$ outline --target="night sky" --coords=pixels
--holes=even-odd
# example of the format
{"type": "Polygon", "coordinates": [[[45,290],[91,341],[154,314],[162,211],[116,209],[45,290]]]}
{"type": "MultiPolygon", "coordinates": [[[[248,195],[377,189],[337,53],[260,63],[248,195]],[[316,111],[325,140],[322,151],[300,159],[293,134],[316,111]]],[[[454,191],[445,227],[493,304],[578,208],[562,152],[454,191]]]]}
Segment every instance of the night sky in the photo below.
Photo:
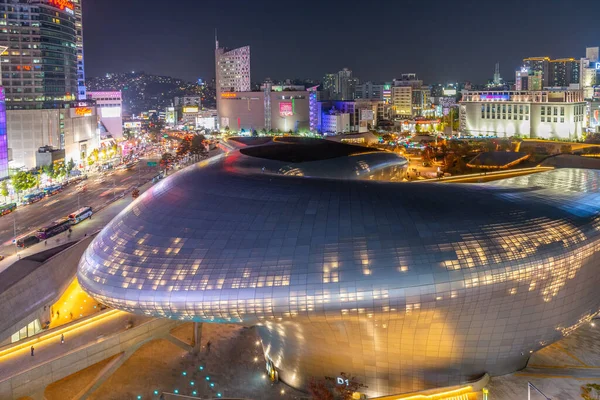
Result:
{"type": "Polygon", "coordinates": [[[251,45],[251,81],[262,81],[266,76],[274,79],[297,78],[321,79],[324,74],[348,67],[363,81],[387,81],[406,72],[414,72],[427,83],[466,81],[482,84],[493,75],[495,62],[500,62],[501,75],[508,80],[514,80],[514,71],[526,56],[547,56],[556,58],[585,56],[585,46],[600,46],[600,2],[596,0],[496,0],[454,0],[339,1],[329,0],[84,0],[85,74],[92,76],[133,70],[194,80],[214,78],[214,28],[218,29],[219,43],[228,48],[251,45]]]}

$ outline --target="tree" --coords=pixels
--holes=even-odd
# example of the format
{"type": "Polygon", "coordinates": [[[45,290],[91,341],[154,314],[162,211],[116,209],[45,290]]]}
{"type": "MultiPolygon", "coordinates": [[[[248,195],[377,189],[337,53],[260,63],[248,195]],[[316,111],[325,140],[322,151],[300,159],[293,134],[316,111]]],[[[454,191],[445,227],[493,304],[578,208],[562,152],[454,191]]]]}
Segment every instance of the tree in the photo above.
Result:
{"type": "Polygon", "coordinates": [[[254,137],[258,137],[258,133],[256,129],[255,128],[252,132],[252,136],[254,137]]]}
{"type": "Polygon", "coordinates": [[[329,387],[322,381],[318,381],[314,379],[311,379],[308,384],[308,389],[309,393],[314,400],[334,400],[334,397],[329,387]]]}
{"type": "Polygon", "coordinates": [[[431,162],[432,158],[432,149],[428,146],[421,151],[421,157],[423,162],[431,162]]]}
{"type": "Polygon", "coordinates": [[[4,197],[6,198],[9,194],[8,183],[7,179],[3,180],[0,186],[0,194],[4,197]]]}
{"type": "MultiPolygon", "coordinates": [[[[352,400],[354,392],[359,392],[363,389],[368,388],[365,385],[356,381],[356,378],[341,371],[339,378],[336,378],[335,392],[337,393],[339,398],[343,400],[352,400]],[[337,383],[340,379],[343,383],[338,385],[337,383]]],[[[326,378],[330,380],[333,378],[326,378]]]]}
{"type": "Polygon", "coordinates": [[[203,142],[204,142],[205,138],[203,135],[196,135],[192,138],[191,143],[190,153],[193,155],[205,155],[207,152],[203,142]]]}
{"type": "Polygon", "coordinates": [[[87,159],[87,163],[89,167],[99,160],[100,156],[99,151],[97,148],[91,151],[87,159]]]}
{"type": "Polygon", "coordinates": [[[19,194],[24,191],[28,190],[34,187],[38,184],[38,180],[30,172],[20,171],[11,177],[11,182],[16,193],[19,194]]]}
{"type": "Polygon", "coordinates": [[[71,172],[72,172],[76,165],[73,159],[71,158],[67,164],[66,167],[66,175],[69,176],[70,176],[71,172]]]}
{"type": "Polygon", "coordinates": [[[596,132],[592,133],[588,133],[585,138],[585,142],[588,143],[593,143],[591,144],[599,143],[600,145],[600,133],[596,132]]]}
{"type": "Polygon", "coordinates": [[[174,160],[174,158],[172,154],[167,152],[163,154],[160,161],[160,166],[164,168],[168,168],[174,160]]]}
{"type": "Polygon", "coordinates": [[[66,176],[66,167],[64,163],[64,161],[58,161],[53,164],[53,178],[60,179],[66,176]]]}
{"type": "Polygon", "coordinates": [[[42,168],[42,172],[46,174],[49,178],[54,178],[54,170],[52,165],[44,165],[42,168]]]}
{"type": "Polygon", "coordinates": [[[581,387],[581,392],[582,390],[581,397],[585,400],[596,400],[600,399],[600,384],[586,384],[581,387]]]}

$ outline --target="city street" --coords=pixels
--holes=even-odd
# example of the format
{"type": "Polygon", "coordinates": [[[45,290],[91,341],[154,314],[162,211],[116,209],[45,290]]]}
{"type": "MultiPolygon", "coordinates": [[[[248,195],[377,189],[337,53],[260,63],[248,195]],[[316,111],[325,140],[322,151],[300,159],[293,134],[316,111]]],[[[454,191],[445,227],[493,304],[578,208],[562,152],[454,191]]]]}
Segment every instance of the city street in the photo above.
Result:
{"type": "MultiPolygon", "coordinates": [[[[160,172],[158,166],[147,166],[148,159],[142,159],[132,170],[116,170],[101,183],[98,179],[101,175],[94,175],[84,181],[87,186],[87,190],[78,192],[75,184],[67,186],[62,192],[27,206],[21,206],[13,212],[0,218],[0,254],[6,256],[14,254],[15,246],[12,242],[14,238],[15,222],[17,237],[27,234],[55,220],[66,216],[84,206],[91,206],[94,210],[134,187],[139,186],[147,182],[160,172]]],[[[153,156],[152,161],[158,161],[153,156]]]]}

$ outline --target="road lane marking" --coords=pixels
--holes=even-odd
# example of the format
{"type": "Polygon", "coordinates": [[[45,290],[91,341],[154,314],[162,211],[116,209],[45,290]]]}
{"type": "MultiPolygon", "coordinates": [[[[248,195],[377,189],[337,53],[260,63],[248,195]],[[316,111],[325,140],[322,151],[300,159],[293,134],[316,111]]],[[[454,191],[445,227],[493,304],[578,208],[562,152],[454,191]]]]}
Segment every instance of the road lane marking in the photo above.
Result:
{"type": "Polygon", "coordinates": [[[55,200],[53,200],[43,205],[43,207],[47,207],[57,203],[60,201],[57,199],[55,200]]]}

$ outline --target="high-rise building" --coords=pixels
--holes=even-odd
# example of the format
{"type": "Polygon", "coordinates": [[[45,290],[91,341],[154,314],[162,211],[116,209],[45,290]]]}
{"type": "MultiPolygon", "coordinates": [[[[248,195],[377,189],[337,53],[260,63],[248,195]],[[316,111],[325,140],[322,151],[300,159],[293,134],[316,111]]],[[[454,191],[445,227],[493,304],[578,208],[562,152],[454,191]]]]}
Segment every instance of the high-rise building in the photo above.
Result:
{"type": "Polygon", "coordinates": [[[335,99],[338,91],[337,84],[337,74],[326,74],[323,79],[323,83],[322,98],[324,100],[330,100],[335,99]]]}
{"type": "Polygon", "coordinates": [[[82,6],[83,0],[72,0],[76,19],[76,35],[77,57],[77,68],[78,90],[78,100],[84,100],[87,98],[86,93],[85,79],[84,58],[83,33],[83,15],[82,6]]]}
{"type": "Polygon", "coordinates": [[[533,79],[529,79],[529,90],[541,90],[545,87],[550,86],[550,74],[549,69],[550,57],[530,57],[523,60],[524,64],[524,68],[526,68],[530,77],[534,77],[533,79]]]}
{"type": "Polygon", "coordinates": [[[3,78],[6,94],[6,104],[8,109],[35,109],[59,107],[62,102],[75,100],[80,96],[78,66],[83,69],[83,57],[82,34],[78,34],[77,25],[81,23],[81,18],[76,16],[76,10],[81,11],[81,3],[68,0],[32,0],[28,1],[2,0],[0,4],[0,12],[3,16],[4,25],[0,30],[0,44],[9,48],[1,58],[3,69],[3,78]],[[78,37],[81,45],[81,60],[78,60],[78,37]]]}
{"type": "Polygon", "coordinates": [[[563,59],[550,60],[550,77],[549,86],[558,87],[567,87],[571,84],[580,84],[580,61],[573,58],[563,58],[563,59]]]}
{"type": "Polygon", "coordinates": [[[365,82],[356,86],[355,95],[355,99],[381,100],[385,99],[386,90],[390,91],[391,84],[375,84],[369,81],[370,82],[365,82]]]}
{"type": "Polygon", "coordinates": [[[589,47],[587,48],[586,49],[586,57],[584,57],[588,59],[592,62],[598,62],[599,60],[600,47],[589,47]]]}
{"type": "Polygon", "coordinates": [[[600,71],[599,55],[599,47],[588,47],[586,50],[586,57],[580,59],[580,86],[584,93],[585,100],[594,98],[594,86],[600,83],[600,76],[598,76],[600,71]]]}
{"type": "Polygon", "coordinates": [[[502,80],[499,69],[499,63],[496,63],[495,66],[495,71],[493,79],[493,84],[497,86],[502,84],[502,80]]]}
{"type": "MultiPolygon", "coordinates": [[[[8,178],[8,152],[7,129],[6,113],[5,92],[4,88],[2,86],[2,80],[0,77],[0,180],[8,178]]],[[[1,54],[8,49],[4,46],[0,46],[0,54],[1,54]]],[[[1,64],[0,66],[0,73],[1,71],[1,64]]]]}
{"type": "Polygon", "coordinates": [[[529,73],[526,67],[522,67],[521,69],[516,71],[515,78],[515,90],[529,90],[529,73]]]}
{"type": "Polygon", "coordinates": [[[227,96],[224,92],[245,92],[251,90],[250,69],[250,47],[246,46],[230,50],[219,47],[219,43],[216,39],[215,59],[216,95],[218,122],[221,126],[219,106],[223,96],[227,96]]]}
{"type": "Polygon", "coordinates": [[[392,86],[392,108],[394,116],[403,117],[412,117],[412,86],[392,86]]]}
{"type": "Polygon", "coordinates": [[[355,95],[356,86],[359,84],[358,79],[352,77],[352,71],[347,68],[343,68],[337,75],[337,93],[336,100],[350,100],[354,99],[355,95]]]}

